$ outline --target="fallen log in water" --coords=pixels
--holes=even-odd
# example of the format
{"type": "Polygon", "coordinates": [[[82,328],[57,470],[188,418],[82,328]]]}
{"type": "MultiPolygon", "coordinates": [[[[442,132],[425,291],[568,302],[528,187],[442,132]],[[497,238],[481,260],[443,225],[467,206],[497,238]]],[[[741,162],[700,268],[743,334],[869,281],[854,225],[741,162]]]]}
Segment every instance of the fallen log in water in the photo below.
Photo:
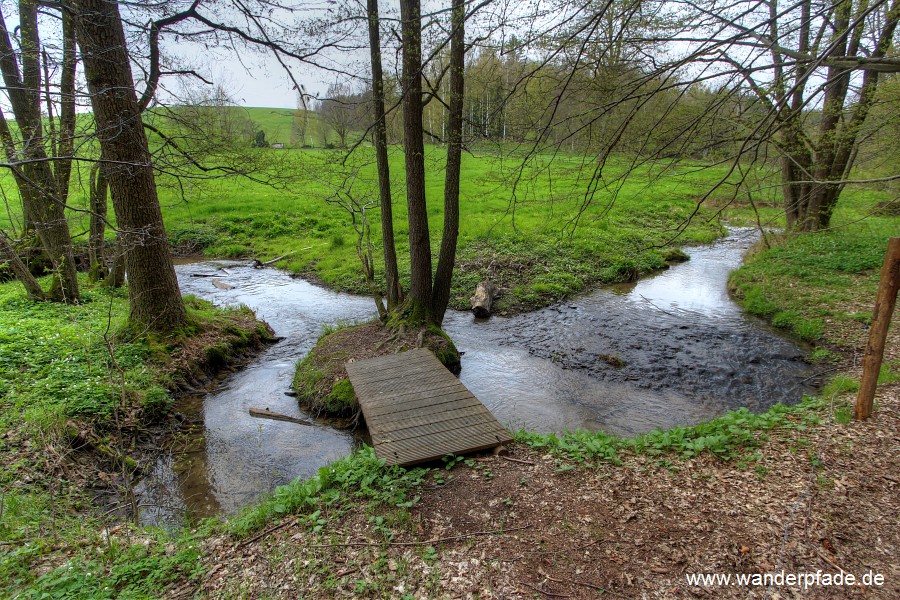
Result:
{"type": "Polygon", "coordinates": [[[486,318],[490,316],[493,302],[499,291],[497,287],[489,280],[484,280],[477,285],[474,295],[470,299],[472,306],[472,310],[476,317],[481,318],[486,318]]]}
{"type": "MultiPolygon", "coordinates": [[[[254,268],[261,268],[269,266],[276,263],[281,260],[290,256],[298,252],[295,250],[283,255],[272,259],[267,261],[260,261],[259,259],[255,259],[249,264],[254,268]]],[[[309,249],[310,248],[305,248],[301,250],[309,249]]]]}
{"type": "Polygon", "coordinates": [[[249,415],[258,418],[263,418],[290,422],[306,426],[313,426],[312,422],[307,420],[292,416],[274,412],[266,408],[267,409],[251,408],[249,408],[249,415]]]}

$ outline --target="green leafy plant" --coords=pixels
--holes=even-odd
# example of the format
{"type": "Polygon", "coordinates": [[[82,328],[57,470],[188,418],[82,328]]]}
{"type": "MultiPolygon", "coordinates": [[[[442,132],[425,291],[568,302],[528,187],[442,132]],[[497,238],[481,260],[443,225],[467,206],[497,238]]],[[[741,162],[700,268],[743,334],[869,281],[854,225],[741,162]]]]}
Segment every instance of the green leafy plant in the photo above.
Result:
{"type": "Polygon", "coordinates": [[[364,500],[377,505],[407,508],[419,500],[410,493],[422,484],[428,471],[420,468],[408,469],[397,467],[385,467],[382,459],[378,459],[371,447],[364,446],[347,457],[320,469],[316,475],[306,480],[299,480],[277,488],[271,495],[229,522],[228,527],[231,532],[240,537],[248,535],[272,519],[289,514],[313,514],[321,502],[335,504],[352,499],[364,500]]]}

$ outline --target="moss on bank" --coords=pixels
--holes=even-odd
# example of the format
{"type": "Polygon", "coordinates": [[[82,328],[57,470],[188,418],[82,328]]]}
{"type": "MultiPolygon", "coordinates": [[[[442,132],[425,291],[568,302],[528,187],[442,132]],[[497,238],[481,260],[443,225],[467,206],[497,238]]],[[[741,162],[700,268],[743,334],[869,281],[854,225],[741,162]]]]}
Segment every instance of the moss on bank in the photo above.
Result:
{"type": "Polygon", "coordinates": [[[293,384],[302,408],[316,416],[344,418],[354,417],[359,411],[358,401],[346,373],[345,364],[351,360],[359,360],[406,351],[421,346],[429,349],[451,371],[458,374],[460,369],[460,358],[459,353],[449,336],[437,327],[431,326],[423,329],[389,328],[377,321],[325,332],[311,351],[297,366],[293,384]]]}

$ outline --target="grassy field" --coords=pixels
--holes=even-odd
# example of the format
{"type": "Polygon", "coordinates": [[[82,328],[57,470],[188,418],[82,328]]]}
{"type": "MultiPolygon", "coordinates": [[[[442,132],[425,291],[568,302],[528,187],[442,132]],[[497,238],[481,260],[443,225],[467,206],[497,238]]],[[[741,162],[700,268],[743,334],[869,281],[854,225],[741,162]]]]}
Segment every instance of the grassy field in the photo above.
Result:
{"type": "MultiPolygon", "coordinates": [[[[678,245],[710,242],[722,233],[721,222],[782,227],[777,190],[766,173],[751,171],[757,212],[751,210],[742,191],[732,203],[730,186],[723,186],[706,200],[687,228],[683,226],[709,188],[726,177],[726,166],[711,166],[689,161],[648,163],[633,168],[626,156],[611,157],[592,196],[585,193],[595,165],[589,157],[562,154],[532,157],[526,166],[520,155],[503,155],[492,149],[475,149],[464,155],[461,188],[461,221],[457,263],[450,307],[465,308],[477,282],[489,276],[503,291],[498,307],[501,312],[534,309],[605,283],[634,279],[680,258],[678,245]]],[[[157,179],[170,241],[177,251],[220,257],[253,257],[265,260],[287,255],[277,266],[304,274],[338,290],[366,293],[356,249],[357,238],[349,212],[333,202],[335,192],[352,172],[352,194],[362,203],[375,201],[377,186],[372,149],[363,145],[346,161],[343,152],[318,149],[247,149],[248,161],[264,165],[253,176],[272,185],[237,177],[201,181],[157,179]]],[[[437,252],[443,215],[443,147],[426,146],[426,181],[433,249],[437,252]]],[[[408,278],[408,252],[402,147],[393,145],[390,156],[401,277],[408,278]]],[[[274,142],[289,143],[294,110],[232,107],[274,142]]],[[[852,220],[892,197],[888,191],[846,189],[836,220],[852,220]]],[[[79,210],[87,207],[87,165],[81,163],[72,184],[71,203],[79,210]]],[[[367,213],[377,256],[381,252],[378,206],[370,205],[367,213]]],[[[75,241],[85,242],[87,225],[85,212],[71,212],[75,241]]],[[[309,139],[317,145],[321,123],[311,117],[309,139]]],[[[6,198],[16,198],[10,176],[0,179],[6,198]]],[[[13,201],[7,214],[0,214],[0,227],[16,209],[13,201]]],[[[800,331],[806,338],[815,336],[814,329],[800,331]]]]}
{"type": "MultiPolygon", "coordinates": [[[[450,304],[463,309],[477,282],[490,275],[504,290],[500,310],[519,310],[541,306],[601,283],[627,280],[665,266],[668,260],[679,257],[676,247],[682,244],[708,242],[722,233],[717,219],[698,218],[676,239],[676,231],[694,210],[696,200],[724,171],[686,162],[644,165],[625,176],[630,163],[624,158],[611,158],[594,193],[586,196],[587,178],[595,167],[591,159],[575,155],[536,156],[525,166],[522,159],[476,149],[464,156],[461,190],[461,217],[458,265],[450,304]]],[[[337,289],[364,293],[350,213],[328,201],[348,172],[356,173],[352,193],[363,201],[373,200],[377,189],[372,148],[362,146],[344,165],[342,152],[319,149],[246,149],[248,160],[264,165],[253,177],[271,182],[272,186],[237,177],[204,181],[157,178],[170,240],[176,249],[202,252],[208,256],[269,258],[290,255],[278,265],[294,272],[305,273],[337,289]]],[[[433,247],[437,249],[443,213],[443,147],[428,146],[426,179],[433,247]]],[[[408,276],[408,255],[402,148],[391,147],[391,163],[401,275],[408,276]]],[[[89,163],[77,163],[70,196],[72,227],[76,242],[86,242],[89,163]]],[[[293,111],[277,109],[236,109],[266,133],[269,142],[289,142],[293,111]]],[[[16,194],[11,177],[3,176],[0,185],[10,201],[0,219],[0,227],[16,217],[16,194]]],[[[368,211],[377,254],[381,250],[377,206],[368,211]]],[[[308,138],[317,145],[321,125],[313,117],[308,138]]],[[[701,215],[709,218],[715,211],[704,208],[701,215]]]]}

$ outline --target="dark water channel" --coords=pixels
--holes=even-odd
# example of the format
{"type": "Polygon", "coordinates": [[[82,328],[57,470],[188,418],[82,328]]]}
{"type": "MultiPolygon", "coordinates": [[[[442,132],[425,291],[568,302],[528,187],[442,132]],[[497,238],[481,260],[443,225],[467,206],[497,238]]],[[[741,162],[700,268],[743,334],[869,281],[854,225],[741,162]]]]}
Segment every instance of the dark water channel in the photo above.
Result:
{"type": "MultiPolygon", "coordinates": [[[[546,432],[582,428],[629,435],[678,424],[694,424],[741,406],[760,411],[777,402],[793,403],[814,389],[813,367],[804,362],[804,349],[743,312],[727,297],[726,278],[758,235],[753,230],[733,229],[729,236],[710,246],[686,249],[692,260],[634,284],[603,289],[572,301],[529,314],[477,322],[470,313],[450,312],[443,325],[463,353],[461,379],[506,426],[546,432]]],[[[289,391],[295,363],[313,346],[324,325],[365,320],[376,315],[370,299],[327,291],[274,269],[256,269],[228,261],[206,261],[177,266],[182,291],[222,304],[247,304],[284,339],[241,370],[226,377],[212,393],[187,401],[181,410],[194,425],[177,445],[178,450],[161,458],[150,475],[137,487],[144,523],[176,522],[187,516],[232,513],[278,485],[312,474],[320,467],[348,453],[356,442],[353,436],[323,424],[312,427],[249,417],[250,406],[303,417],[289,391]],[[217,274],[221,287],[196,274],[217,274]]]]}

